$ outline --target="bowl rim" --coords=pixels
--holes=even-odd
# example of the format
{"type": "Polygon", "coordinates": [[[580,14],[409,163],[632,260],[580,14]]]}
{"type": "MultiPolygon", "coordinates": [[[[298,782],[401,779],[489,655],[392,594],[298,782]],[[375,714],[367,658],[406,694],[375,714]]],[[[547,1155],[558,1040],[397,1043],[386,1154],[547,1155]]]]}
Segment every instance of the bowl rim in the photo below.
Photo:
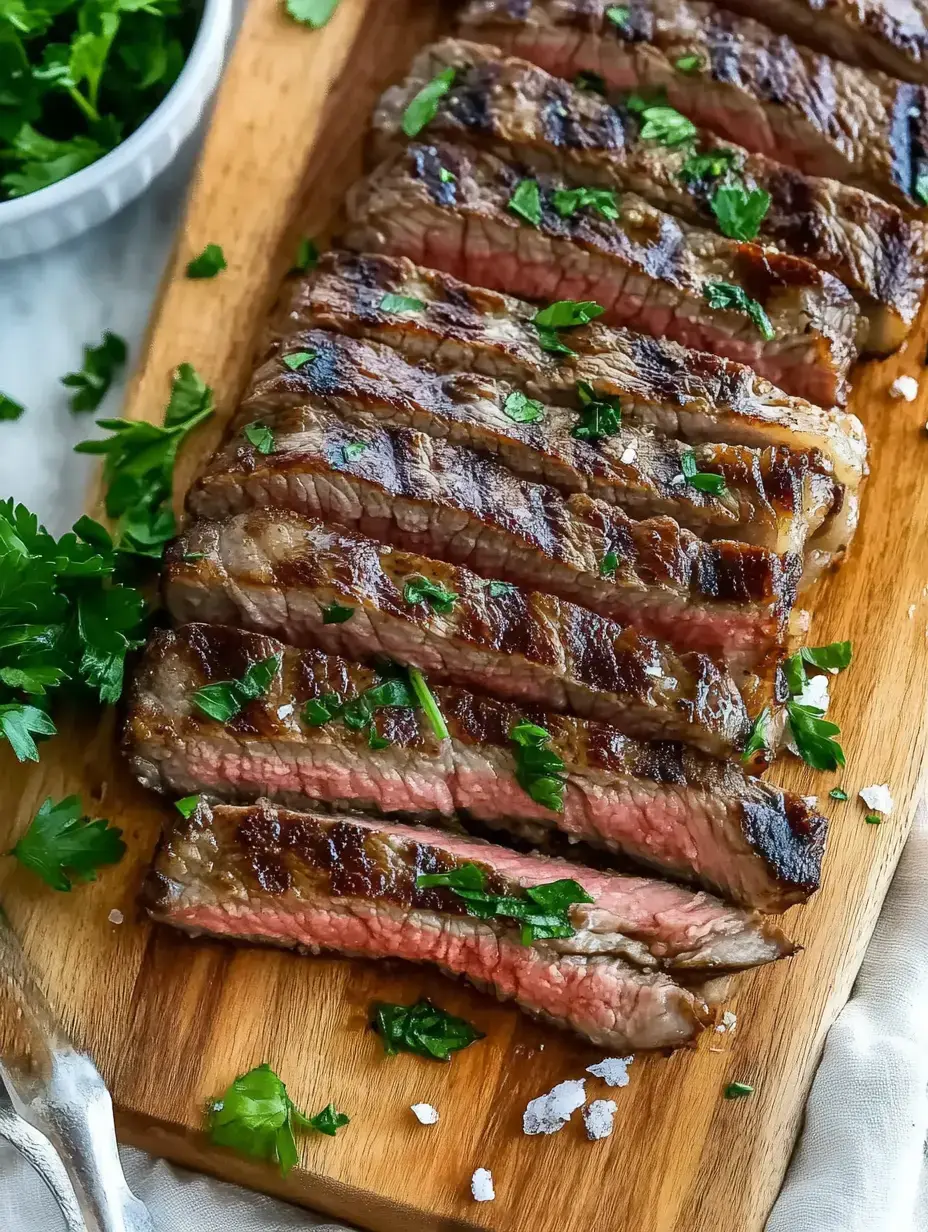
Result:
{"type": "Polygon", "coordinates": [[[93,189],[132,163],[166,122],[171,120],[188,106],[198,91],[200,72],[219,40],[224,44],[231,26],[233,0],[205,0],[202,16],[191,50],[179,75],[166,96],[134,132],[117,146],[95,162],[56,183],[24,196],[0,203],[0,223],[14,223],[40,210],[52,208],[73,199],[84,191],[93,189]]]}

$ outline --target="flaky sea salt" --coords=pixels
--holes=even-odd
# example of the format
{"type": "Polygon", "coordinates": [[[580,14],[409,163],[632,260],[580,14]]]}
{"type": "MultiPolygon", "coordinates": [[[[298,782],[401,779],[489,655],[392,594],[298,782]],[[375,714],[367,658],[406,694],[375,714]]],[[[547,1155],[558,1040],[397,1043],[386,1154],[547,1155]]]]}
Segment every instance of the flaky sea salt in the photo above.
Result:
{"type": "Polygon", "coordinates": [[[602,1079],[611,1087],[626,1087],[629,1083],[628,1067],[634,1060],[634,1056],[628,1056],[624,1058],[608,1058],[587,1068],[587,1072],[602,1079]]]}
{"type": "Polygon", "coordinates": [[[884,815],[892,814],[894,804],[887,784],[874,784],[860,790],[859,795],[870,809],[884,815]]]}
{"type": "Polygon", "coordinates": [[[909,402],[914,401],[918,395],[919,389],[918,382],[912,377],[907,375],[896,378],[892,383],[890,387],[890,393],[893,397],[902,398],[909,402]]]}
{"type": "Polygon", "coordinates": [[[916,604],[910,604],[907,610],[908,619],[912,619],[916,610],[916,604]]]}
{"type": "Polygon", "coordinates": [[[582,1106],[585,1101],[585,1079],[563,1081],[556,1085],[551,1091],[532,1100],[528,1104],[523,1115],[523,1130],[526,1135],[551,1134],[559,1131],[568,1121],[574,1111],[582,1106]]]}
{"type": "Polygon", "coordinates": [[[623,452],[620,459],[621,463],[628,465],[632,464],[635,460],[636,456],[636,448],[634,444],[627,447],[623,452]]]}
{"type": "Polygon", "coordinates": [[[277,717],[282,720],[290,717],[294,711],[294,705],[291,703],[287,703],[280,706],[277,711],[277,717]]]}
{"type": "Polygon", "coordinates": [[[720,1023],[716,1025],[715,1030],[718,1033],[732,1032],[736,1029],[737,1021],[736,1015],[730,1011],[725,1011],[720,1023]]]}
{"type": "Polygon", "coordinates": [[[612,1100],[593,1100],[582,1112],[588,1138],[593,1141],[602,1139],[607,1137],[612,1133],[614,1117],[617,1107],[616,1103],[612,1100]]]}
{"type": "Polygon", "coordinates": [[[112,923],[116,925],[122,924],[124,921],[124,914],[118,909],[113,908],[109,913],[107,918],[112,923]]]}
{"type": "Polygon", "coordinates": [[[485,1168],[479,1168],[474,1171],[471,1181],[471,1191],[475,1200],[479,1202],[491,1201],[495,1199],[495,1191],[491,1172],[485,1168]]]}
{"type": "Polygon", "coordinates": [[[826,712],[830,703],[829,690],[829,679],[827,675],[815,675],[807,678],[801,690],[794,699],[798,704],[826,712]]]}
{"type": "Polygon", "coordinates": [[[411,1106],[411,1110],[421,1125],[431,1125],[437,1123],[439,1119],[439,1114],[436,1108],[427,1103],[419,1103],[411,1106]]]}

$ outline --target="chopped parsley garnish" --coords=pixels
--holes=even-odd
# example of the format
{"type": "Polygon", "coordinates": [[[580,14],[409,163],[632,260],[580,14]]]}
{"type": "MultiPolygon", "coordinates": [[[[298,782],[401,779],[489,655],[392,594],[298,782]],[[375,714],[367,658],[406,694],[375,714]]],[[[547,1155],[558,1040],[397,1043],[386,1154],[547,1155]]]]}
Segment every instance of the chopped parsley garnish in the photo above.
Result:
{"type": "Polygon", "coordinates": [[[833,737],[840,735],[840,728],[823,717],[820,711],[790,700],[785,706],[793,740],[801,758],[809,765],[818,770],[834,770],[845,765],[844,751],[833,737]]]}
{"type": "Polygon", "coordinates": [[[520,940],[523,945],[531,945],[535,940],[571,937],[576,931],[570,921],[569,913],[572,906],[579,903],[591,903],[595,901],[577,881],[570,879],[562,879],[536,886],[524,887],[518,895],[494,895],[486,892],[486,874],[479,865],[467,862],[448,872],[431,874],[420,874],[416,879],[416,889],[447,888],[463,899],[466,913],[481,919],[501,918],[516,921],[520,926],[520,940]]]}
{"type": "Polygon", "coordinates": [[[580,70],[573,79],[573,84],[579,91],[595,93],[602,96],[606,96],[606,84],[602,75],[589,70],[580,70]]]}
{"type": "Polygon", "coordinates": [[[753,1086],[749,1084],[741,1082],[731,1082],[724,1089],[724,1099],[733,1099],[742,1098],[752,1094],[754,1090],[753,1086]]]}
{"type": "MultiPolygon", "coordinates": [[[[382,708],[422,708],[438,739],[448,738],[448,730],[435,699],[429,690],[421,671],[413,668],[407,669],[395,664],[389,664],[380,670],[378,681],[355,698],[345,701],[337,693],[329,692],[305,702],[301,716],[308,726],[322,726],[331,721],[340,719],[351,730],[361,731],[370,728],[376,711],[382,708]]],[[[385,747],[370,739],[371,748],[385,747]]]]}
{"type": "Polygon", "coordinates": [[[878,825],[882,824],[882,818],[877,814],[871,813],[866,815],[865,820],[867,825],[878,825]]]}
{"type": "Polygon", "coordinates": [[[83,351],[83,366],[79,372],[70,373],[61,378],[61,383],[74,391],[71,395],[71,410],[76,413],[91,412],[97,409],[109,390],[117,370],[125,363],[128,354],[125,340],[107,330],[98,346],[84,346],[83,351]]]}
{"type": "Polygon", "coordinates": [[[423,673],[418,668],[409,668],[409,680],[417,700],[432,728],[434,733],[439,740],[448,739],[450,734],[446,723],[436,700],[429,688],[423,673]]]}
{"type": "Polygon", "coordinates": [[[536,313],[532,323],[536,329],[542,349],[550,352],[571,355],[576,354],[561,341],[557,331],[586,324],[600,316],[606,310],[595,301],[580,301],[564,300],[557,301],[536,313]]]}
{"type": "Polygon", "coordinates": [[[46,693],[60,688],[76,694],[87,688],[104,704],[116,703],[122,693],[124,664],[126,653],[141,644],[145,603],[139,591],[113,582],[118,559],[106,529],[86,516],[80,519],[71,531],[56,541],[27,509],[10,501],[0,502],[0,577],[3,583],[0,610],[0,738],[7,739],[19,761],[40,759],[34,737],[55,735],[56,728],[47,711],[46,693]]]}
{"type": "Polygon", "coordinates": [[[435,611],[443,615],[448,615],[452,613],[458,595],[442,585],[424,577],[418,576],[407,581],[404,587],[403,596],[406,603],[413,605],[425,602],[435,611]]]}
{"type": "Polygon", "coordinates": [[[768,211],[771,201],[771,195],[763,189],[754,189],[749,192],[742,184],[721,185],[712,197],[711,208],[724,235],[740,241],[750,241],[757,237],[761,224],[768,211]]]}
{"type": "Polygon", "coordinates": [[[392,293],[387,293],[382,297],[379,307],[381,311],[395,313],[420,313],[425,311],[426,305],[424,301],[415,297],[392,293]]]}
{"type": "Polygon", "coordinates": [[[25,833],[13,848],[11,854],[55,890],[70,891],[74,882],[81,883],[95,880],[98,868],[119,863],[126,851],[121,830],[102,819],[92,821],[82,815],[80,797],[73,795],[54,804],[50,796],[42,804],[25,833]]]}
{"type": "Polygon", "coordinates": [[[323,726],[336,717],[342,705],[342,700],[336,692],[328,692],[323,694],[318,698],[309,699],[304,705],[301,715],[304,722],[309,726],[323,726]]]}
{"type": "Polygon", "coordinates": [[[106,489],[105,506],[108,516],[116,520],[116,548],[118,552],[159,560],[166,542],[176,535],[176,527],[172,505],[173,470],[178,450],[183,440],[193,429],[212,415],[214,409],[212,392],[190,364],[182,364],[175,371],[162,427],[147,422],[122,419],[103,419],[96,422],[112,434],[108,439],[83,441],[74,448],[76,452],[105,456],[103,475],[106,489]]]}
{"type": "Polygon", "coordinates": [[[837,801],[848,801],[848,794],[843,789],[836,787],[829,792],[829,797],[837,801]]]}
{"type": "Polygon", "coordinates": [[[323,625],[346,623],[354,614],[355,608],[343,605],[337,602],[334,602],[322,608],[323,625]]]}
{"type": "Polygon", "coordinates": [[[755,753],[769,751],[770,747],[768,731],[771,715],[769,707],[764,707],[753,722],[742,756],[742,761],[749,762],[755,753]]]}
{"type": "Polygon", "coordinates": [[[622,420],[621,404],[618,397],[606,396],[599,397],[590,384],[580,380],[577,385],[578,399],[581,405],[579,422],[571,431],[572,437],[594,443],[617,433],[620,429],[622,420]]]}
{"type": "Polygon", "coordinates": [[[372,724],[369,731],[368,740],[369,747],[373,750],[378,751],[388,747],[392,744],[391,740],[380,735],[372,724]]]}
{"type": "Polygon", "coordinates": [[[615,191],[588,187],[579,187],[570,189],[559,189],[554,192],[552,200],[555,208],[562,217],[570,217],[583,207],[593,209],[606,219],[615,221],[619,218],[619,210],[615,191]]]}
{"type": "Polygon", "coordinates": [[[0,393],[0,421],[14,421],[19,419],[25,412],[25,407],[7,395],[0,393]]]}
{"type": "Polygon", "coordinates": [[[681,72],[688,74],[692,74],[700,70],[703,66],[703,61],[701,56],[697,54],[690,54],[679,57],[675,61],[675,67],[681,72]]]}
{"type": "Polygon", "coordinates": [[[204,552],[189,552],[183,554],[183,560],[186,562],[194,562],[205,558],[207,554],[204,552]]]}
{"type": "Polygon", "coordinates": [[[928,172],[921,172],[916,179],[914,187],[913,194],[918,201],[925,205],[928,205],[928,172]]]}
{"type": "Polygon", "coordinates": [[[510,583],[496,580],[492,580],[487,583],[487,589],[488,593],[491,598],[497,598],[507,596],[517,592],[517,587],[510,583]]]}
{"type": "Polygon", "coordinates": [[[287,1174],[299,1160],[293,1131],[311,1129],[333,1135],[338,1128],[348,1123],[347,1116],[336,1112],[331,1104],[315,1117],[307,1118],[297,1110],[288,1095],[285,1085],[269,1065],[265,1063],[236,1078],[220,1098],[208,1105],[207,1120],[211,1139],[215,1144],[233,1149],[244,1155],[277,1163],[282,1174],[287,1174]]]}
{"type": "Polygon", "coordinates": [[[643,141],[653,141],[665,146],[676,146],[694,140],[698,133],[693,122],[663,101],[649,102],[633,94],[627,101],[629,109],[640,115],[642,122],[640,136],[643,141]]]}
{"type": "Polygon", "coordinates": [[[203,714],[222,723],[226,723],[240,713],[247,704],[266,694],[280,667],[283,657],[283,652],[278,652],[250,666],[240,680],[221,681],[202,687],[193,693],[191,700],[203,714]]]}
{"type": "Polygon", "coordinates": [[[620,564],[620,557],[616,552],[610,551],[605,554],[600,563],[599,569],[600,575],[605,577],[614,576],[618,569],[620,564]]]}
{"type": "Polygon", "coordinates": [[[508,418],[517,423],[532,423],[542,418],[545,409],[541,402],[529,398],[520,391],[514,390],[507,397],[502,409],[508,418]]]}
{"type": "Polygon", "coordinates": [[[563,760],[550,746],[551,734],[543,727],[524,719],[514,725],[510,733],[516,767],[516,777],[519,784],[535,802],[555,812],[563,812],[563,799],[566,780],[564,775],[565,767],[563,760]]]}
{"type": "Polygon", "coordinates": [[[714,473],[706,473],[698,471],[698,466],[694,450],[690,449],[683,452],[680,459],[682,473],[687,484],[697,490],[714,495],[722,495],[726,490],[724,477],[714,473]]]}
{"type": "Polygon", "coordinates": [[[775,331],[766,313],[760,303],[747,295],[742,287],[719,281],[704,284],[704,297],[711,308],[736,311],[747,315],[763,338],[768,341],[775,337],[775,331]]]}
{"type": "Polygon", "coordinates": [[[292,371],[297,371],[311,361],[316,357],[316,351],[296,351],[282,357],[283,363],[292,371]]]}
{"type": "Polygon", "coordinates": [[[258,453],[265,455],[270,455],[274,451],[275,439],[273,433],[267,425],[255,420],[244,427],[243,432],[245,437],[258,453]]]}
{"type": "Polygon", "coordinates": [[[516,186],[508,202],[508,209],[536,227],[540,224],[542,216],[540,192],[538,182],[533,179],[523,179],[516,186]]]}
{"type": "Polygon", "coordinates": [[[848,641],[836,642],[819,647],[803,647],[799,652],[802,660],[806,663],[832,673],[837,673],[849,667],[852,661],[852,642],[848,641]]]}
{"type": "Polygon", "coordinates": [[[456,176],[447,168],[443,166],[440,166],[438,175],[441,183],[452,183],[456,181],[456,176]]]}
{"type": "Polygon", "coordinates": [[[625,28],[628,22],[630,15],[630,11],[628,7],[624,6],[611,6],[606,9],[606,15],[607,19],[619,28],[625,28]]]}
{"type": "Polygon", "coordinates": [[[189,819],[199,805],[201,797],[199,793],[179,799],[175,802],[175,808],[185,819],[189,819]]]}
{"type": "Polygon", "coordinates": [[[414,96],[405,109],[402,119],[402,128],[405,135],[411,138],[416,137],[436,115],[442,98],[448,93],[454,81],[456,69],[449,66],[429,82],[414,96]]]}
{"type": "Polygon", "coordinates": [[[368,447],[367,442],[353,441],[345,444],[342,449],[343,460],[347,463],[354,461],[361,457],[368,447]]]}
{"type": "Polygon", "coordinates": [[[189,262],[186,268],[187,277],[193,279],[209,279],[226,269],[227,265],[222,247],[214,243],[209,243],[200,254],[189,262]]]}
{"type": "Polygon", "coordinates": [[[690,184],[712,179],[720,179],[731,171],[739,156],[736,151],[726,148],[713,150],[699,154],[691,154],[684,163],[680,175],[683,180],[690,184]]]}
{"type": "Polygon", "coordinates": [[[331,18],[340,0],[285,0],[285,5],[288,15],[295,21],[315,29],[323,27],[331,18]]]}
{"type": "Polygon", "coordinates": [[[317,266],[319,258],[319,251],[314,239],[304,236],[299,241],[290,273],[302,273],[317,266]]]}
{"type": "Polygon", "coordinates": [[[372,1007],[372,1026],[382,1041],[385,1053],[390,1056],[405,1052],[440,1061],[449,1061],[452,1053],[462,1050],[486,1036],[465,1020],[450,1014],[424,999],[412,1005],[377,1002],[372,1007]]]}

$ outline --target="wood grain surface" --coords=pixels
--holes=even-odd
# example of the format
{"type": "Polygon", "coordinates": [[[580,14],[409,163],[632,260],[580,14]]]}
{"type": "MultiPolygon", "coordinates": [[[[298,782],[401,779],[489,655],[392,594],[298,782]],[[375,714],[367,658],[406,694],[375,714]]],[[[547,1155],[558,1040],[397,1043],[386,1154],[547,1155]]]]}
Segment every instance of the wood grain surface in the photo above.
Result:
{"type": "MultiPolygon", "coordinates": [[[[4,766],[3,849],[10,847],[44,797],[80,791],[87,807],[124,828],[130,852],[122,864],[71,895],[54,894],[6,859],[0,866],[0,894],[53,1002],[80,1044],[92,1050],[114,1093],[122,1137],[166,1156],[385,1232],[489,1228],[504,1232],[759,1232],[784,1173],[824,1034],[848,995],[915,810],[925,806],[928,688],[928,447],[925,398],[911,405],[888,397],[890,381],[904,371],[919,377],[928,329],[924,320],[904,353],[882,364],[857,368],[853,405],[870,433],[872,472],[851,560],[815,591],[812,643],[852,637],[856,662],[834,686],[834,717],[842,724],[849,768],[839,776],[817,774],[787,757],[773,774],[784,786],[820,797],[834,818],[822,889],[809,906],[791,911],[786,926],[806,948],[797,958],[743,978],[731,1007],[739,1016],[735,1034],[708,1033],[693,1051],[635,1060],[630,1087],[614,1092],[590,1078],[590,1096],[615,1096],[619,1109],[612,1139],[589,1144],[578,1122],[551,1138],[524,1138],[520,1120],[526,1101],[567,1077],[579,1077],[602,1053],[423,969],[295,956],[185,939],[140,920],[134,898],[167,810],[130,780],[116,753],[117,717],[75,716],[43,750],[40,767],[4,766]],[[203,1105],[237,1074],[264,1060],[282,1074],[296,1103],[312,1113],[331,1100],[353,1119],[337,1138],[303,1137],[301,1165],[288,1176],[210,1146],[202,1134],[203,1105]],[[488,1036],[444,1066],[411,1057],[386,1058],[365,1023],[371,1000],[407,1001],[427,993],[477,1024],[488,1036]],[[897,807],[881,826],[867,825],[857,790],[873,782],[889,782],[897,807]],[[493,1170],[497,1201],[480,1205],[470,1200],[469,1177],[481,1165],[493,1170]],[[438,1126],[420,1127],[408,1109],[416,1101],[431,1101],[442,1113],[438,1126]],[[722,1089],[732,1079],[754,1085],[751,1098],[725,1102],[722,1089]],[[829,801],[826,793],[839,781],[852,798],[846,805],[829,801]],[[126,916],[118,926],[107,919],[114,907],[126,916]]],[[[161,416],[173,366],[189,360],[215,388],[220,412],[229,413],[247,375],[252,347],[301,232],[325,235],[346,187],[360,170],[365,125],[377,94],[447,20],[439,0],[342,0],[330,25],[315,33],[286,22],[275,0],[251,0],[205,148],[174,261],[126,413],[153,420],[161,416]],[[213,281],[186,281],[183,265],[209,241],[223,244],[230,269],[213,281]]],[[[180,465],[181,488],[219,437],[222,415],[195,439],[180,465]]]]}

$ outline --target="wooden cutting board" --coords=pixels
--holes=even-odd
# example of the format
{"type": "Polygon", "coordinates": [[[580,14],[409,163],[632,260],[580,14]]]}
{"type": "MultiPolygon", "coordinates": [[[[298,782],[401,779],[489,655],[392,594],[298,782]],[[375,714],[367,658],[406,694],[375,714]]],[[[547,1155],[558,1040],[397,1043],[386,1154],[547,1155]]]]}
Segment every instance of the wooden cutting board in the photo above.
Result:
{"type": "MultiPolygon", "coordinates": [[[[852,637],[856,662],[836,683],[834,715],[843,727],[849,769],[839,776],[816,774],[788,757],[774,775],[784,786],[822,798],[834,818],[823,887],[811,905],[792,911],[786,925],[806,951],[788,963],[744,977],[732,1006],[739,1019],[734,1034],[707,1034],[692,1052],[636,1059],[629,1088],[612,1092],[591,1078],[590,1096],[615,1096],[619,1109],[612,1139],[590,1144],[577,1123],[544,1140],[521,1135],[525,1102],[601,1058],[602,1053],[425,970],[321,959],[188,940],[140,920],[134,898],[168,808],[131,782],[116,753],[116,717],[76,718],[43,751],[40,767],[17,768],[5,752],[2,849],[8,849],[44,797],[81,792],[87,808],[125,828],[130,852],[121,865],[70,895],[54,894],[6,859],[0,865],[0,895],[66,1024],[96,1058],[113,1090],[122,1138],[165,1156],[385,1232],[491,1228],[504,1232],[756,1232],[761,1229],[786,1167],[824,1035],[850,991],[908,829],[925,802],[928,680],[928,446],[925,397],[912,404],[890,399],[888,385],[902,371],[919,377],[928,332],[924,321],[903,355],[858,368],[853,406],[871,433],[873,470],[851,561],[816,590],[812,644],[852,637]],[[337,1138],[303,1138],[301,1165],[288,1176],[209,1146],[202,1134],[202,1108],[236,1075],[265,1060],[281,1074],[298,1106],[314,1112],[331,1100],[353,1119],[337,1138]],[[410,1001],[425,993],[476,1023],[488,1037],[444,1066],[407,1056],[387,1059],[364,1023],[371,1000],[410,1001]],[[873,782],[889,782],[897,807],[881,826],[868,825],[856,791],[873,782]],[[496,1202],[479,1206],[470,1199],[469,1180],[477,1166],[493,1170],[496,1202]],[[421,1128],[408,1109],[416,1101],[431,1101],[442,1113],[437,1127],[421,1128]],[[722,1089],[732,1079],[754,1085],[751,1098],[725,1102],[722,1089]],[[826,793],[839,781],[852,797],[845,805],[829,801],[826,793]]],[[[364,128],[379,92],[448,20],[439,0],[343,0],[327,28],[313,33],[284,19],[275,0],[253,0],[221,92],[181,235],[126,413],[160,420],[173,366],[190,360],[214,387],[221,412],[230,412],[248,374],[251,349],[301,232],[323,235],[360,166],[364,128]],[[213,281],[186,281],[183,265],[209,241],[223,244],[230,268],[213,281]]],[[[182,487],[221,435],[220,415],[181,461],[182,487]]]]}

